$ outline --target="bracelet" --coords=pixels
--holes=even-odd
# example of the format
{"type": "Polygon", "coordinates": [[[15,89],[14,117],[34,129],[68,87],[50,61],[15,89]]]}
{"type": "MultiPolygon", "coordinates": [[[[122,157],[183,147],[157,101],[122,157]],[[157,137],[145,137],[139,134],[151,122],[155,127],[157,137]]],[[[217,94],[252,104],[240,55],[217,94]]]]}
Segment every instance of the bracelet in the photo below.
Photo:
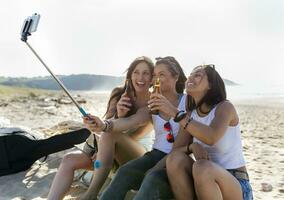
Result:
{"type": "Polygon", "coordinates": [[[104,128],[102,131],[105,132],[111,132],[113,128],[113,121],[111,120],[104,120],[105,127],[104,128]]]}
{"type": "Polygon", "coordinates": [[[189,124],[193,119],[191,116],[186,123],[183,129],[185,130],[189,124]]]}
{"type": "Polygon", "coordinates": [[[102,131],[105,132],[107,128],[108,124],[105,119],[104,121],[103,121],[105,126],[102,131]]]}

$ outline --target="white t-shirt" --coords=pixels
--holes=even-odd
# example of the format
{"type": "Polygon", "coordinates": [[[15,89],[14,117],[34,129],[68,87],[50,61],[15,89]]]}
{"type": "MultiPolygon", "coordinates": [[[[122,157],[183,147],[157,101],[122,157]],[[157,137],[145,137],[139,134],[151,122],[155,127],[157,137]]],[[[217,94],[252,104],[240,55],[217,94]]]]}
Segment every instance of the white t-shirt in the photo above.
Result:
{"type": "MultiPolygon", "coordinates": [[[[156,149],[161,151],[165,153],[169,153],[172,149],[173,143],[168,142],[166,138],[168,133],[168,131],[164,130],[164,124],[168,122],[170,123],[174,137],[175,139],[179,131],[179,127],[180,127],[179,123],[174,122],[172,118],[169,121],[165,120],[158,115],[152,115],[153,124],[154,128],[155,136],[154,140],[153,149],[156,149]]],[[[179,100],[178,110],[185,110],[185,103],[186,95],[184,94],[183,93],[179,100]]]]}
{"type": "MultiPolygon", "coordinates": [[[[216,163],[226,169],[235,169],[241,167],[245,165],[245,162],[242,150],[241,136],[240,132],[240,128],[239,124],[235,126],[229,126],[226,131],[223,137],[218,140],[214,145],[210,146],[205,144],[196,138],[194,136],[193,141],[198,143],[204,147],[207,150],[210,160],[216,163]]],[[[201,117],[197,114],[196,110],[193,110],[191,117],[195,120],[199,122],[208,126],[210,125],[212,121],[215,117],[215,113],[216,109],[218,106],[214,107],[207,116],[201,117]]]]}

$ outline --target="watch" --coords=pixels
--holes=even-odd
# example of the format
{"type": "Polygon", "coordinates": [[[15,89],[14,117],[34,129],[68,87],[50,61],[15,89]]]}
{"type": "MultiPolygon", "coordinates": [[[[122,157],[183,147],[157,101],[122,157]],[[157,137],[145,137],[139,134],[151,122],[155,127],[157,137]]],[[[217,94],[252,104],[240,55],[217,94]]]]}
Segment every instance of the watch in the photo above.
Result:
{"type": "Polygon", "coordinates": [[[179,122],[186,117],[187,114],[188,113],[182,110],[180,111],[178,111],[178,112],[175,116],[173,120],[175,121],[173,122],[179,122]]]}

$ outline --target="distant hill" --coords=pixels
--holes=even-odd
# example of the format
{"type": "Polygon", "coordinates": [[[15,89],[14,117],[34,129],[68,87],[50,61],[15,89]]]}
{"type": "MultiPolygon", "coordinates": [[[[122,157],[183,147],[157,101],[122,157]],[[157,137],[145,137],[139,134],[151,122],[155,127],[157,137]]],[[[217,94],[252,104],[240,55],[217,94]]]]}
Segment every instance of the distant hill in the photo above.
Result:
{"type": "Polygon", "coordinates": [[[225,85],[232,86],[239,85],[239,84],[230,80],[224,78],[223,80],[225,84],[225,85]]]}
{"type": "MultiPolygon", "coordinates": [[[[123,85],[124,77],[119,77],[103,75],[77,74],[79,75],[62,75],[58,76],[68,90],[96,90],[100,91],[105,90],[110,90],[119,85],[123,85]]],[[[56,82],[51,76],[41,77],[28,78],[24,77],[15,78],[7,77],[0,77],[0,84],[10,86],[24,87],[44,89],[52,90],[56,90],[61,89],[56,82]]],[[[238,85],[230,80],[224,79],[225,85],[238,85]]]]}
{"type": "MultiPolygon", "coordinates": [[[[80,75],[69,75],[67,76],[63,75],[57,76],[63,83],[67,89],[72,90],[112,90],[115,86],[122,85],[125,77],[120,77],[101,75],[78,74],[80,75]]],[[[0,84],[4,85],[22,87],[39,88],[41,89],[56,90],[60,89],[56,81],[50,76],[42,77],[26,78],[22,77],[18,78],[6,78],[0,77],[0,84]]]]}

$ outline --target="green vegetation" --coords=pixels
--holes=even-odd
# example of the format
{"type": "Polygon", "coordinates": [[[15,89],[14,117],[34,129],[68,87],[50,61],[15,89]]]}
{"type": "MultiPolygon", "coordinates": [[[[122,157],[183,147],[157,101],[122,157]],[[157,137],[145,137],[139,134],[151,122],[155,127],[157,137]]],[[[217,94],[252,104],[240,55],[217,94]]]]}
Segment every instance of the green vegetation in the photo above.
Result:
{"type": "Polygon", "coordinates": [[[0,83],[8,80],[6,79],[8,78],[6,78],[2,76],[0,76],[0,83]]]}
{"type": "Polygon", "coordinates": [[[16,95],[29,96],[36,96],[45,94],[49,94],[53,92],[54,91],[40,89],[36,89],[24,87],[7,86],[1,85],[0,86],[0,96],[12,96],[16,95]]]}

